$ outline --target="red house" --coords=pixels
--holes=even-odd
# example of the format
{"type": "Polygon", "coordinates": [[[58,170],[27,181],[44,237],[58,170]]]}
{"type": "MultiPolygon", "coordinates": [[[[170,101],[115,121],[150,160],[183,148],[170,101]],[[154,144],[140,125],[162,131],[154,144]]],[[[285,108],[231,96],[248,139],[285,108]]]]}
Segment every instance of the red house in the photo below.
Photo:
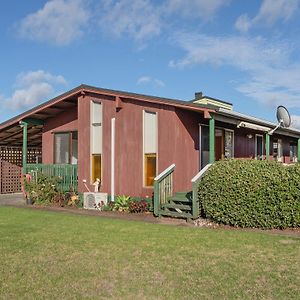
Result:
{"type": "Polygon", "coordinates": [[[20,164],[9,160],[7,153],[13,149],[22,153],[22,164],[25,168],[29,163],[38,162],[43,164],[72,165],[78,167],[78,191],[81,193],[93,188],[92,184],[98,177],[101,181],[101,191],[106,192],[111,196],[123,194],[140,197],[152,197],[154,178],[174,163],[172,192],[191,190],[191,179],[209,162],[225,158],[275,159],[283,163],[293,163],[299,159],[298,151],[300,134],[299,130],[288,128],[280,128],[272,135],[267,134],[277,125],[270,122],[262,120],[233,111],[232,104],[197,93],[192,101],[184,101],[144,95],[80,85],[74,89],[0,124],[1,159],[20,164]]]}

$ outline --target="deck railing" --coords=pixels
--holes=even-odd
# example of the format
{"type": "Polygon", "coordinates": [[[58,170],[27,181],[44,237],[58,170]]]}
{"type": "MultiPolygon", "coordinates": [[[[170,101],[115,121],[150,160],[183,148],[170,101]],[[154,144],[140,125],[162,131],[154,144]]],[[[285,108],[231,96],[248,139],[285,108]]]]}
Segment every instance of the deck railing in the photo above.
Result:
{"type": "Polygon", "coordinates": [[[31,175],[34,180],[37,180],[39,173],[49,177],[56,177],[60,179],[58,185],[58,189],[64,192],[71,191],[77,191],[78,184],[77,171],[77,165],[67,164],[27,164],[25,172],[31,175]]]}
{"type": "Polygon", "coordinates": [[[159,215],[159,211],[161,207],[161,205],[167,203],[169,197],[173,195],[173,173],[175,168],[175,164],[173,164],[170,166],[161,173],[156,177],[154,179],[154,215],[157,216],[159,215]]]}
{"type": "Polygon", "coordinates": [[[200,213],[199,210],[199,203],[198,190],[198,186],[201,179],[206,172],[211,166],[213,164],[208,164],[191,180],[192,184],[192,211],[193,219],[194,219],[198,218],[200,213]]]}

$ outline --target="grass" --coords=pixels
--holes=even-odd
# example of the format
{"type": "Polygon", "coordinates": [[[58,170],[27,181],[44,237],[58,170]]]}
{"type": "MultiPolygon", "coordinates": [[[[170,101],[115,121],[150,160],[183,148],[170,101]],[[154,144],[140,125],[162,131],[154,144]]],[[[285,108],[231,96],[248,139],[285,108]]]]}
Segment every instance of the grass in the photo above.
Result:
{"type": "Polygon", "coordinates": [[[80,299],[84,298],[93,299],[220,299],[299,299],[300,289],[299,285],[300,271],[300,238],[290,237],[257,232],[235,231],[220,229],[205,229],[170,226],[95,217],[8,207],[0,207],[0,299],[80,299]]]}

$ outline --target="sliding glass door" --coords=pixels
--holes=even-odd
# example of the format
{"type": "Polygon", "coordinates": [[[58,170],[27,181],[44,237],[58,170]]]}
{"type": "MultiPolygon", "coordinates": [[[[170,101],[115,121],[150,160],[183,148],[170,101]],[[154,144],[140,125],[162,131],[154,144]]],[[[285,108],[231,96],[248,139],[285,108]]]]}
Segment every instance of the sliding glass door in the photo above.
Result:
{"type": "MultiPolygon", "coordinates": [[[[215,130],[215,159],[217,160],[234,158],[234,131],[229,129],[217,128],[215,130]]],[[[199,125],[199,141],[200,163],[200,169],[206,166],[209,162],[209,129],[208,125],[199,125]]]]}

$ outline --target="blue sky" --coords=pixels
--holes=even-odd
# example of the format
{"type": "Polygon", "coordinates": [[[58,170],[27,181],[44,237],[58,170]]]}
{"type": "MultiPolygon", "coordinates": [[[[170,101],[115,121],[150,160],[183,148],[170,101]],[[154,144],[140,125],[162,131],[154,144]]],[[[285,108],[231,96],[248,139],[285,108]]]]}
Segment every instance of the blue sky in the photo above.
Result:
{"type": "Polygon", "coordinates": [[[283,104],[291,111],[294,126],[300,127],[300,44],[299,40],[300,26],[299,0],[264,0],[260,1],[220,0],[117,0],[68,0],[28,1],[11,0],[1,2],[0,35],[1,56],[0,91],[1,111],[0,122],[83,83],[100,87],[187,100],[192,99],[195,91],[202,91],[205,95],[222,99],[233,103],[236,111],[274,121],[276,105],[283,104]]]}

